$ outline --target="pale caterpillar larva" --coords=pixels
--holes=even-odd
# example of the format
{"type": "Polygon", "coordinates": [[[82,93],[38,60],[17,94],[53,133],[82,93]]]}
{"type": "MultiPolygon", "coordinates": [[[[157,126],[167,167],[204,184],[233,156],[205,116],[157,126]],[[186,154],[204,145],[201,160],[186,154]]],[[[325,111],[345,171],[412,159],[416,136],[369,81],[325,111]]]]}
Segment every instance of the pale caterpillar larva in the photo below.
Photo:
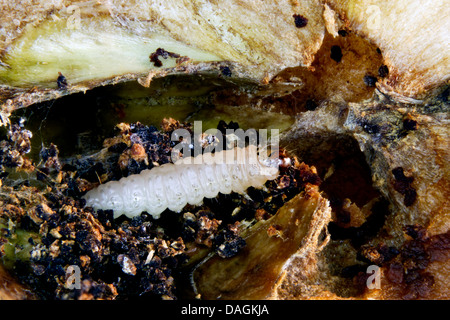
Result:
{"type": "Polygon", "coordinates": [[[278,159],[267,158],[258,154],[256,146],[250,145],[245,148],[236,148],[213,153],[208,153],[194,157],[188,157],[180,159],[174,164],[170,163],[150,169],[145,170],[140,173],[123,178],[118,181],[112,181],[101,185],[97,188],[89,191],[85,194],[86,205],[98,209],[113,209],[115,219],[123,214],[130,218],[146,211],[155,218],[159,218],[160,214],[167,208],[176,212],[180,212],[186,204],[199,205],[206,198],[215,198],[219,193],[228,194],[232,192],[243,193],[251,186],[258,188],[262,187],[266,181],[275,179],[278,175],[278,159]]]}

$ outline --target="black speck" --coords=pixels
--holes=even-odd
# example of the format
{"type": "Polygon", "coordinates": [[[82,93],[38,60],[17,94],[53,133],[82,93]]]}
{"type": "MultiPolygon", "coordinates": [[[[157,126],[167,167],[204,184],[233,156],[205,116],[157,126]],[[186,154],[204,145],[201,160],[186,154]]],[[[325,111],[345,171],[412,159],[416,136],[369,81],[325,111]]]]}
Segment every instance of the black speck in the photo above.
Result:
{"type": "Polygon", "coordinates": [[[414,204],[415,201],[417,197],[417,194],[416,190],[411,187],[407,189],[406,189],[404,197],[404,205],[408,207],[414,204]]]}
{"type": "Polygon", "coordinates": [[[339,223],[346,224],[351,222],[351,213],[348,211],[341,208],[337,210],[336,215],[337,220],[339,223]]]}
{"type": "Polygon", "coordinates": [[[401,167],[397,167],[393,169],[392,172],[396,180],[399,181],[405,182],[409,184],[413,182],[414,178],[405,176],[404,171],[405,170],[401,167]]]}
{"type": "Polygon", "coordinates": [[[223,76],[231,77],[232,75],[231,69],[227,66],[224,66],[220,67],[221,72],[223,76]]]}
{"type": "Polygon", "coordinates": [[[352,278],[361,272],[365,272],[367,270],[367,266],[366,265],[356,264],[355,265],[351,265],[343,268],[341,271],[341,276],[345,278],[352,278]]]}
{"type": "Polygon", "coordinates": [[[339,63],[341,60],[343,55],[340,47],[341,46],[335,45],[331,47],[331,52],[330,57],[334,60],[339,63]]]}
{"type": "Polygon", "coordinates": [[[109,152],[118,153],[120,154],[121,153],[126,150],[128,146],[127,145],[125,142],[122,142],[115,144],[109,147],[108,150],[109,152]]]}
{"type": "Polygon", "coordinates": [[[105,173],[106,173],[106,171],[102,163],[94,163],[96,164],[92,164],[85,170],[80,170],[80,177],[85,179],[89,181],[98,181],[98,177],[105,173]]]}
{"type": "Polygon", "coordinates": [[[306,105],[305,106],[306,110],[311,111],[313,111],[318,107],[316,102],[315,101],[311,99],[307,99],[306,101],[306,105]]]}
{"type": "Polygon", "coordinates": [[[308,22],[308,19],[304,17],[303,16],[298,14],[293,14],[295,25],[298,28],[302,28],[306,26],[308,22]]]}
{"type": "Polygon", "coordinates": [[[376,124],[374,124],[370,123],[366,121],[361,124],[364,131],[370,134],[376,134],[380,131],[380,127],[376,124]]]}
{"type": "Polygon", "coordinates": [[[404,195],[404,205],[408,207],[412,205],[415,201],[417,197],[417,193],[415,189],[411,185],[414,180],[414,177],[408,177],[404,175],[404,171],[402,167],[397,167],[392,170],[392,174],[393,174],[396,181],[394,183],[394,189],[401,194],[404,195]]]}
{"type": "Polygon", "coordinates": [[[448,98],[450,94],[449,89],[450,88],[446,88],[444,91],[437,96],[437,99],[443,102],[448,103],[449,99],[448,98]]]}
{"type": "Polygon", "coordinates": [[[140,138],[135,142],[139,143],[139,141],[147,141],[153,143],[159,143],[158,139],[157,128],[154,126],[149,126],[143,125],[140,123],[136,123],[132,128],[132,132],[136,135],[135,138],[140,138]]]}
{"type": "Polygon", "coordinates": [[[165,59],[166,59],[169,57],[175,58],[179,58],[180,56],[181,55],[172,52],[166,51],[166,50],[162,48],[158,48],[156,51],[149,56],[150,60],[154,65],[156,67],[160,67],[163,65],[161,60],[158,58],[161,57],[165,59]]]}
{"type": "Polygon", "coordinates": [[[59,75],[57,79],[57,85],[58,89],[66,89],[68,84],[66,77],[60,72],[58,72],[59,75]]]}
{"type": "Polygon", "coordinates": [[[416,121],[412,119],[407,118],[403,120],[403,129],[408,131],[417,130],[418,126],[417,121],[416,121]]]}
{"type": "Polygon", "coordinates": [[[52,158],[57,157],[59,152],[56,146],[57,145],[51,144],[49,148],[47,148],[43,147],[40,152],[40,156],[41,156],[43,161],[45,162],[50,158],[52,158]]]}
{"type": "Polygon", "coordinates": [[[342,29],[343,30],[339,30],[338,33],[340,36],[345,37],[349,34],[348,33],[347,31],[342,29]]]}
{"type": "Polygon", "coordinates": [[[377,83],[377,78],[371,75],[365,75],[363,79],[363,80],[366,85],[366,86],[371,87],[375,87],[376,81],[377,83]]]}
{"type": "Polygon", "coordinates": [[[404,229],[407,235],[408,235],[414,239],[415,240],[423,240],[426,236],[426,229],[418,225],[407,225],[404,229]]]}
{"type": "Polygon", "coordinates": [[[225,258],[229,258],[235,256],[246,244],[245,240],[239,237],[239,238],[233,240],[229,242],[227,242],[215,249],[217,253],[220,257],[225,258]]]}
{"type": "Polygon", "coordinates": [[[385,65],[381,65],[378,70],[378,73],[379,77],[383,78],[387,76],[389,74],[389,70],[387,66],[385,65]]]}
{"type": "Polygon", "coordinates": [[[400,253],[400,251],[394,247],[389,246],[381,246],[379,250],[378,250],[380,254],[381,254],[383,258],[383,262],[387,262],[390,261],[400,253]]]}

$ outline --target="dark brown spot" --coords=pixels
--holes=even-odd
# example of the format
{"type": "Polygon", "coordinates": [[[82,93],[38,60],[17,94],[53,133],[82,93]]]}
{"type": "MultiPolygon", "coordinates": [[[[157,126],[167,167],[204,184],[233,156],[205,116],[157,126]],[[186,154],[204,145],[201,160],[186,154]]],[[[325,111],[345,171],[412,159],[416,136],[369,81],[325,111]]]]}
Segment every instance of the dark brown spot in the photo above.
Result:
{"type": "Polygon", "coordinates": [[[405,193],[404,202],[405,206],[409,207],[410,206],[414,203],[417,197],[417,193],[416,190],[410,187],[410,188],[407,189],[405,193]]]}
{"type": "Polygon", "coordinates": [[[58,89],[66,89],[68,84],[67,81],[66,77],[60,72],[58,72],[59,75],[57,79],[57,85],[58,89]]]}
{"type": "Polygon", "coordinates": [[[405,230],[406,234],[413,238],[415,240],[422,240],[426,238],[426,230],[424,227],[417,225],[409,225],[405,227],[405,230]]]}
{"type": "Polygon", "coordinates": [[[214,239],[214,243],[215,251],[220,257],[225,258],[229,258],[235,256],[240,250],[246,246],[246,242],[239,234],[239,222],[235,222],[234,224],[229,224],[226,229],[222,230],[214,239]]]}
{"type": "Polygon", "coordinates": [[[385,65],[381,65],[378,70],[378,75],[382,78],[386,77],[389,73],[389,70],[387,66],[385,65]]]}
{"type": "Polygon", "coordinates": [[[437,96],[437,100],[439,100],[443,102],[448,103],[449,99],[449,95],[450,95],[448,86],[446,89],[437,96]]]}
{"type": "Polygon", "coordinates": [[[302,28],[306,26],[308,22],[308,20],[307,18],[303,16],[298,14],[294,14],[293,16],[296,28],[302,28]]]}
{"type": "Polygon", "coordinates": [[[166,59],[169,57],[176,58],[180,58],[180,55],[172,52],[166,51],[166,50],[162,48],[158,48],[156,51],[149,56],[150,60],[154,65],[156,67],[161,67],[162,65],[162,63],[159,57],[166,59]]]}
{"type": "Polygon", "coordinates": [[[347,224],[351,222],[351,214],[349,211],[342,208],[340,208],[336,213],[337,222],[342,225],[343,224],[347,224]]]}
{"type": "Polygon", "coordinates": [[[232,76],[232,72],[230,68],[227,66],[222,66],[224,67],[220,67],[221,73],[223,76],[230,77],[232,76]]]}
{"type": "Polygon", "coordinates": [[[370,134],[377,134],[379,131],[380,133],[380,126],[374,123],[370,123],[369,121],[363,120],[361,123],[361,125],[364,131],[370,134]]]}
{"type": "Polygon", "coordinates": [[[316,102],[315,101],[311,99],[307,99],[306,102],[305,106],[306,110],[310,111],[314,111],[318,106],[316,102]]]}
{"type": "Polygon", "coordinates": [[[417,193],[415,189],[411,185],[414,180],[414,177],[408,177],[404,175],[403,167],[397,167],[392,170],[393,176],[394,174],[395,181],[393,185],[394,189],[400,193],[405,196],[404,201],[405,206],[411,206],[415,201],[417,197],[417,193]]]}
{"type": "Polygon", "coordinates": [[[341,46],[335,45],[331,47],[331,52],[330,57],[334,60],[339,63],[341,60],[343,55],[340,47],[341,46]]]}
{"type": "Polygon", "coordinates": [[[414,179],[413,177],[406,177],[404,173],[404,169],[401,167],[397,167],[393,169],[392,172],[396,180],[399,181],[405,182],[409,184],[410,182],[411,184],[414,179]]]}
{"type": "Polygon", "coordinates": [[[348,33],[346,30],[342,29],[338,31],[338,34],[343,37],[345,37],[349,34],[348,33]]]}
{"type": "MultiPolygon", "coordinates": [[[[425,297],[430,293],[434,284],[434,278],[430,273],[424,272],[412,282],[409,284],[407,289],[408,291],[404,298],[409,299],[416,299],[420,297],[424,298],[425,297]]],[[[411,274],[415,274],[413,271],[411,274]]]]}
{"type": "Polygon", "coordinates": [[[407,130],[408,131],[417,130],[418,126],[417,121],[414,120],[409,118],[407,118],[403,120],[403,129],[407,130]]]}
{"type": "Polygon", "coordinates": [[[448,261],[450,258],[450,231],[447,231],[446,233],[435,235],[427,239],[428,240],[425,245],[430,257],[430,262],[437,261],[448,261]]]}
{"type": "Polygon", "coordinates": [[[402,264],[397,262],[389,265],[387,274],[387,278],[393,283],[397,284],[401,284],[403,281],[403,277],[404,269],[402,264]]]}
{"type": "Polygon", "coordinates": [[[375,87],[376,81],[377,83],[377,78],[375,76],[369,75],[368,74],[364,76],[363,80],[366,85],[366,86],[371,87],[375,87]]]}

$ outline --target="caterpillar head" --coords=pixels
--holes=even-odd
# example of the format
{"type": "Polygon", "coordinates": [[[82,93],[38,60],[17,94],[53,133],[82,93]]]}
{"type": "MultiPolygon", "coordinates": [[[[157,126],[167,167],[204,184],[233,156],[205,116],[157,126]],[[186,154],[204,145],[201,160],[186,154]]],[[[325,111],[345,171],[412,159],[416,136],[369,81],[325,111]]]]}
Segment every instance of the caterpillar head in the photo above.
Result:
{"type": "Polygon", "coordinates": [[[274,151],[272,147],[269,154],[267,146],[263,147],[258,150],[253,146],[250,147],[250,152],[255,152],[253,153],[258,155],[254,158],[259,162],[259,171],[260,169],[259,175],[264,176],[268,180],[272,180],[278,177],[279,173],[279,166],[281,162],[278,156],[280,154],[277,147],[274,151]]]}
{"type": "Polygon", "coordinates": [[[261,175],[264,175],[267,179],[268,180],[272,180],[278,177],[279,173],[279,166],[281,162],[279,158],[277,156],[273,156],[273,154],[272,154],[268,157],[266,157],[260,160],[261,168],[261,175]]]}

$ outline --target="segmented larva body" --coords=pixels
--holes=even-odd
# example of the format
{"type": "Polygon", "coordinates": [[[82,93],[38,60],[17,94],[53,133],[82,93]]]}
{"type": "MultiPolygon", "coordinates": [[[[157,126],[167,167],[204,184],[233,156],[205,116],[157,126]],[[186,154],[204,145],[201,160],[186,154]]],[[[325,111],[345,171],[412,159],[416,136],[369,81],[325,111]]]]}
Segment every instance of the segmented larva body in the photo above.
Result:
{"type": "Polygon", "coordinates": [[[115,219],[123,214],[130,218],[139,214],[144,210],[155,218],[159,218],[160,214],[167,208],[176,212],[180,212],[186,204],[197,205],[201,204],[204,198],[215,198],[219,193],[228,194],[232,192],[244,193],[247,188],[251,186],[258,188],[262,187],[266,181],[275,179],[278,175],[278,163],[272,159],[266,159],[262,161],[258,155],[256,146],[251,145],[245,148],[237,148],[217,152],[213,154],[209,153],[195,157],[189,157],[183,158],[174,164],[170,163],[143,171],[139,174],[129,176],[118,181],[111,181],[85,193],[86,206],[91,206],[95,209],[113,209],[115,219]]]}

